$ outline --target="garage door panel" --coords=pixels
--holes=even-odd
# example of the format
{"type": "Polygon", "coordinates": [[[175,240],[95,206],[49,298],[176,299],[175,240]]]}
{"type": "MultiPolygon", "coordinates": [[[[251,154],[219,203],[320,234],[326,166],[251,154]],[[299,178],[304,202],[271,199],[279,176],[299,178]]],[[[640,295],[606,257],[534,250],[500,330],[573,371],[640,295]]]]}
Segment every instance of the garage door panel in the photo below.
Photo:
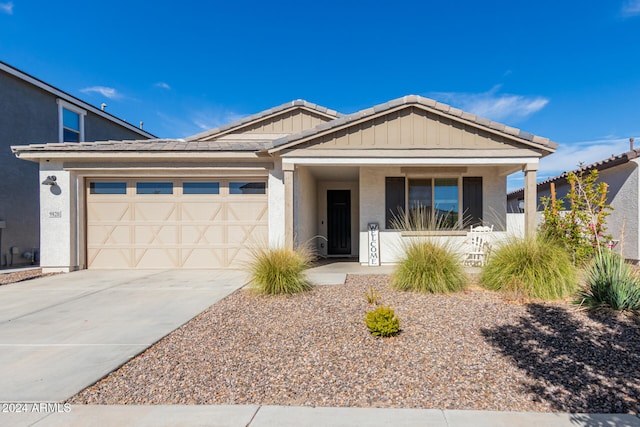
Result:
{"type": "Polygon", "coordinates": [[[179,240],[177,231],[178,229],[178,225],[136,225],[134,228],[134,242],[141,244],[146,244],[148,245],[152,244],[169,245],[173,246],[177,245],[179,240]]]}
{"type": "Polygon", "coordinates": [[[88,235],[92,237],[88,244],[89,247],[100,246],[107,244],[127,244],[131,243],[131,239],[130,228],[128,224],[108,223],[102,223],[100,224],[94,224],[88,225],[88,235]]]}
{"type": "Polygon", "coordinates": [[[135,220],[158,221],[177,220],[177,207],[174,201],[163,201],[161,202],[136,202],[135,207],[135,220]]]}
{"type": "MultiPolygon", "coordinates": [[[[162,179],[162,183],[171,183],[171,193],[137,194],[139,179],[120,179],[127,182],[126,193],[112,194],[91,194],[90,183],[96,181],[88,180],[87,189],[87,265],[93,268],[244,268],[251,255],[250,247],[267,243],[268,215],[266,190],[263,194],[229,194],[230,180],[214,180],[220,184],[214,191],[194,193],[203,189],[193,185],[189,194],[184,195],[182,184],[185,179],[162,179]]],[[[192,184],[196,179],[188,179],[192,184]]]]}
{"type": "Polygon", "coordinates": [[[182,243],[188,245],[192,244],[209,245],[224,241],[226,228],[224,225],[181,225],[181,231],[182,243]]]}
{"type": "Polygon", "coordinates": [[[165,268],[175,268],[180,266],[178,254],[178,249],[173,247],[152,247],[154,248],[135,249],[135,267],[143,269],[147,268],[151,269],[160,267],[165,268]]]}
{"type": "Polygon", "coordinates": [[[182,211],[181,219],[184,221],[219,221],[224,220],[224,210],[223,212],[224,204],[221,202],[211,202],[213,201],[205,202],[200,201],[198,202],[185,202],[181,203],[182,211]]]}
{"type": "Polygon", "coordinates": [[[103,201],[99,202],[95,202],[88,206],[88,217],[95,221],[108,221],[110,220],[115,221],[126,220],[130,219],[131,212],[129,202],[124,202],[103,201]]]}
{"type": "Polygon", "coordinates": [[[94,249],[88,249],[87,253],[88,257],[88,264],[94,268],[113,268],[126,269],[131,268],[130,262],[130,250],[127,248],[118,249],[114,248],[101,248],[97,249],[93,248],[94,249]]]}
{"type": "Polygon", "coordinates": [[[222,268],[227,267],[226,254],[226,249],[221,248],[217,249],[211,248],[194,248],[190,249],[184,249],[183,251],[182,268],[222,268]]]}
{"type": "Polygon", "coordinates": [[[234,201],[229,202],[228,209],[228,221],[247,221],[254,222],[262,220],[266,215],[267,211],[267,207],[264,202],[252,201],[234,201]]]}

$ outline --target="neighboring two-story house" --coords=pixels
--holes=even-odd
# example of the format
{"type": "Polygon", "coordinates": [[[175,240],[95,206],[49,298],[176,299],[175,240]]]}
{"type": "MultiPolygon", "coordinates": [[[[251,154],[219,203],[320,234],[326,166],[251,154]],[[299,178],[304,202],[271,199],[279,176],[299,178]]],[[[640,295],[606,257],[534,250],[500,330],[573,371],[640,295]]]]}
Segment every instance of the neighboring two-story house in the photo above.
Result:
{"type": "Polygon", "coordinates": [[[2,187],[0,194],[0,267],[37,262],[40,240],[39,177],[37,164],[18,160],[10,150],[11,145],[22,144],[89,141],[109,139],[147,139],[155,136],[9,65],[0,61],[0,180],[2,187]]]}

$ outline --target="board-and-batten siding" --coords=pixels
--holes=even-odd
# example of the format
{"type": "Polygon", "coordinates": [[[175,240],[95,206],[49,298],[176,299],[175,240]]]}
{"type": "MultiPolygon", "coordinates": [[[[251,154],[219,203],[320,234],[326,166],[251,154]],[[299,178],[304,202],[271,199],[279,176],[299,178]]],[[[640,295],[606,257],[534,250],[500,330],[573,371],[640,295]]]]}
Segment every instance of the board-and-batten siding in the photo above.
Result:
{"type": "Polygon", "coordinates": [[[336,132],[311,141],[297,148],[323,149],[374,148],[384,149],[390,148],[481,149],[503,149],[518,148],[512,141],[458,121],[416,108],[410,108],[370,120],[341,131],[336,132]]]}
{"type": "Polygon", "coordinates": [[[274,117],[270,117],[257,123],[252,124],[232,133],[236,134],[257,133],[281,133],[292,134],[301,132],[305,130],[310,129],[320,124],[330,121],[332,119],[308,111],[300,110],[296,110],[283,113],[274,117]]]}

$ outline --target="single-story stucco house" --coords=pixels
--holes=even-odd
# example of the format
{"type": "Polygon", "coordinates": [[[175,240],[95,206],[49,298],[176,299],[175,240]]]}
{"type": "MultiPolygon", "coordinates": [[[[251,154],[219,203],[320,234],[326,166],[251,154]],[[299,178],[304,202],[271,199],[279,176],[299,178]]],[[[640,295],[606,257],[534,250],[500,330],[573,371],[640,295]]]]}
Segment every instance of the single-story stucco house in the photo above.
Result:
{"type": "MultiPolygon", "coordinates": [[[[535,213],[536,195],[536,172],[540,158],[554,152],[558,145],[547,139],[476,116],[426,98],[411,95],[347,115],[299,99],[186,139],[166,140],[109,141],[90,143],[55,143],[11,147],[17,157],[39,163],[41,186],[41,265],[45,271],[66,271],[88,268],[241,268],[256,245],[293,245],[310,242],[322,256],[358,257],[362,264],[392,263],[397,260],[399,243],[410,234],[392,228],[392,215],[421,206],[435,213],[446,212],[465,222],[491,224],[499,234],[507,228],[506,176],[524,170],[526,183],[525,204],[535,213]]],[[[525,221],[527,231],[535,230],[535,214],[525,221]]],[[[465,236],[464,231],[439,231],[444,235],[465,236]]]]}
{"type": "MultiPolygon", "coordinates": [[[[616,248],[627,260],[637,263],[640,259],[640,149],[635,148],[632,138],[629,151],[618,155],[613,155],[608,158],[573,170],[575,174],[582,173],[587,174],[592,170],[598,170],[598,182],[604,182],[608,184],[607,202],[613,209],[607,219],[607,234],[611,234],[614,241],[618,243],[616,248]]],[[[556,199],[564,198],[570,190],[570,186],[567,181],[568,171],[557,176],[538,183],[537,187],[538,199],[537,208],[538,212],[543,211],[543,205],[539,198],[551,196],[551,185],[555,187],[556,199]]],[[[508,212],[517,212],[521,210],[520,205],[524,205],[524,189],[519,189],[508,194],[508,212]]]]}

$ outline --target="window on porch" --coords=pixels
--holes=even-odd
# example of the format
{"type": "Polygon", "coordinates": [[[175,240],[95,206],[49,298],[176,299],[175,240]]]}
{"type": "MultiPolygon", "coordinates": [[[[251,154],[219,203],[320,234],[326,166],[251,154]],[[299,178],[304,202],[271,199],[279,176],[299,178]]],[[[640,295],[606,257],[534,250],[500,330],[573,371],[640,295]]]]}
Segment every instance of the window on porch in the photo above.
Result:
{"type": "Polygon", "coordinates": [[[385,187],[386,229],[392,229],[397,228],[399,219],[413,225],[422,224],[440,229],[453,229],[482,223],[482,177],[431,178],[386,177],[385,187]],[[460,207],[461,203],[463,217],[461,222],[460,213],[460,207]]]}

